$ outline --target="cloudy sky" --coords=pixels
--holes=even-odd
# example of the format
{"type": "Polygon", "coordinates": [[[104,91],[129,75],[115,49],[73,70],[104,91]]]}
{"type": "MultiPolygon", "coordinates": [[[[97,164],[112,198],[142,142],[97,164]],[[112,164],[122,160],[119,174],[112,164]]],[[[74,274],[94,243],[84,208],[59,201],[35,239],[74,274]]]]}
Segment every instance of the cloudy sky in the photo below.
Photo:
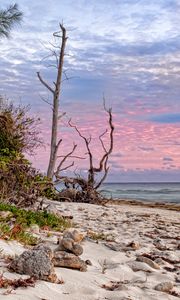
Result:
{"type": "MultiPolygon", "coordinates": [[[[180,175],[180,20],[180,0],[88,0],[37,0],[17,0],[19,7],[24,13],[24,19],[22,25],[15,28],[12,33],[10,40],[1,40],[0,51],[0,94],[5,96],[17,103],[30,104],[32,113],[41,117],[42,122],[41,127],[46,147],[39,150],[36,156],[32,158],[33,163],[42,170],[46,170],[48,160],[51,114],[51,107],[42,101],[41,96],[51,101],[51,96],[37,79],[36,72],[40,70],[42,75],[52,86],[56,70],[48,66],[53,63],[52,58],[48,57],[52,33],[59,30],[59,22],[63,22],[68,31],[68,40],[65,61],[65,68],[70,79],[64,82],[60,104],[62,112],[67,111],[67,116],[60,126],[60,135],[63,139],[63,143],[60,149],[61,156],[72,148],[73,142],[78,142],[77,153],[85,157],[86,150],[74,131],[70,130],[66,125],[67,118],[71,117],[85,135],[92,134],[92,148],[96,164],[103,151],[97,137],[108,127],[106,115],[103,111],[102,104],[103,93],[105,96],[107,105],[112,106],[115,127],[114,144],[114,151],[109,161],[110,169],[108,181],[179,181],[180,175]]],[[[76,167],[83,173],[87,165],[86,159],[78,161],[76,167]]],[[[12,2],[6,0],[1,0],[0,8],[4,8],[12,2]]],[[[104,141],[108,143],[108,135],[104,141]]]]}

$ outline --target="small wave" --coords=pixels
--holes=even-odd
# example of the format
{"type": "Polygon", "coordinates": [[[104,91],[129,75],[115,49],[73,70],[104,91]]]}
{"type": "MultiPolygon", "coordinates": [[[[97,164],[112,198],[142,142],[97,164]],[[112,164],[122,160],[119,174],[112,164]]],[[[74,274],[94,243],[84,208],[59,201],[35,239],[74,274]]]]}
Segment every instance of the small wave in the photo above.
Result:
{"type": "Polygon", "coordinates": [[[180,193],[180,190],[164,189],[155,190],[154,188],[154,190],[146,189],[116,189],[111,191],[114,191],[112,192],[125,193],[151,193],[149,194],[154,193],[163,193],[161,194],[168,193],[180,193]]]}

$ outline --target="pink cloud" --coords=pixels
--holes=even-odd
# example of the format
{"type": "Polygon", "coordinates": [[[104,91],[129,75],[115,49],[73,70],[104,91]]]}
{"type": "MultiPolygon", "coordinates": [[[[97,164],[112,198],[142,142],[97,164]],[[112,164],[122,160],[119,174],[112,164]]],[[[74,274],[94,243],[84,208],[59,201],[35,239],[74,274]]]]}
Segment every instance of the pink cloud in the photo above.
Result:
{"type": "MultiPolygon", "coordinates": [[[[134,110],[129,110],[129,105],[125,106],[123,115],[116,112],[114,114],[115,133],[114,134],[114,152],[116,155],[112,156],[110,160],[110,165],[113,170],[149,170],[165,170],[171,168],[180,169],[180,158],[179,153],[180,137],[178,125],[172,124],[161,124],[155,123],[138,118],[147,114],[167,111],[167,108],[158,107],[157,109],[153,108],[149,109],[142,109],[142,103],[139,101],[138,105],[134,107],[134,110]],[[163,157],[171,157],[173,161],[173,167],[169,164],[163,165],[163,157]],[[149,151],[145,150],[143,149],[149,149],[149,151]]],[[[74,116],[73,121],[87,138],[90,134],[92,138],[91,148],[95,158],[96,165],[102,154],[102,148],[98,137],[108,126],[107,116],[103,110],[99,110],[100,106],[96,107],[91,105],[83,107],[83,113],[80,113],[80,108],[78,104],[73,104],[68,115],[74,116]]],[[[73,129],[67,127],[68,116],[59,126],[60,129],[59,138],[63,138],[63,142],[60,147],[59,152],[62,156],[72,149],[73,142],[78,144],[78,146],[75,154],[85,157],[86,149],[83,141],[73,129]]],[[[43,171],[46,171],[49,155],[50,133],[50,112],[46,113],[44,110],[41,114],[42,124],[42,133],[46,147],[39,150],[36,157],[32,159],[34,164],[43,171]]],[[[78,160],[77,165],[79,169],[87,169],[88,164],[88,160],[78,160]]],[[[109,144],[108,133],[103,139],[106,145],[109,144]]]]}

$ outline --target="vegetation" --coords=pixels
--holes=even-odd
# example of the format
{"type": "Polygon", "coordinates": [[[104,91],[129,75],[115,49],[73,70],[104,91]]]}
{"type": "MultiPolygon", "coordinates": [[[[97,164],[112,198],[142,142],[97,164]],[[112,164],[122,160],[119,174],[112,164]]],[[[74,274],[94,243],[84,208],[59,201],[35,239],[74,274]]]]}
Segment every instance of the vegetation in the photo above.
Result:
{"type": "Polygon", "coordinates": [[[26,245],[36,245],[38,242],[38,238],[33,236],[33,235],[25,231],[21,226],[17,225],[15,225],[11,230],[11,227],[5,222],[1,222],[0,227],[0,237],[6,240],[16,240],[26,245]]]}
{"type": "Polygon", "coordinates": [[[31,225],[36,224],[41,228],[48,228],[49,230],[62,231],[70,227],[71,225],[70,221],[62,217],[59,217],[53,214],[49,213],[45,211],[37,211],[37,212],[29,210],[21,209],[17,208],[16,206],[3,203],[0,203],[0,237],[7,239],[15,239],[22,243],[30,245],[37,244],[38,239],[26,231],[31,225]],[[3,212],[10,212],[6,213],[3,212]]]}
{"type": "Polygon", "coordinates": [[[42,144],[42,141],[38,138],[37,123],[40,121],[32,118],[27,115],[29,109],[26,107],[15,107],[2,99],[0,99],[0,170],[0,199],[12,203],[12,202],[19,206],[27,206],[32,205],[37,199],[37,197],[45,195],[53,196],[54,188],[53,190],[52,182],[34,168],[33,168],[28,160],[24,158],[24,153],[27,152],[31,154],[34,150],[42,144]]]}
{"type": "Polygon", "coordinates": [[[22,19],[23,14],[22,13],[18,8],[18,5],[16,4],[12,5],[11,5],[7,8],[3,10],[2,8],[0,11],[0,37],[4,37],[9,38],[10,32],[14,26],[16,24],[20,23],[22,19]]]}
{"type": "Polygon", "coordinates": [[[16,107],[11,103],[10,103],[5,99],[0,98],[0,133],[1,131],[0,140],[0,155],[8,157],[11,159],[14,157],[23,156],[22,153],[27,152],[31,154],[41,143],[41,141],[38,137],[39,132],[37,131],[37,127],[39,120],[28,116],[29,107],[25,107],[21,106],[16,107]]]}
{"type": "Polygon", "coordinates": [[[103,233],[104,232],[97,232],[89,231],[88,233],[88,237],[93,240],[96,241],[102,240],[106,241],[108,239],[108,235],[103,233]]]}

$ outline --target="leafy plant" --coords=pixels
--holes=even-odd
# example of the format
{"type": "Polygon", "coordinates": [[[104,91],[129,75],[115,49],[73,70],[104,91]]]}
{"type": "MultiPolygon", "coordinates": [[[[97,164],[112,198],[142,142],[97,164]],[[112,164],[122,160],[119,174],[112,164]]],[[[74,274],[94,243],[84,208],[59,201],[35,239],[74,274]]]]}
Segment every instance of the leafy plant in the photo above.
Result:
{"type": "MultiPolygon", "coordinates": [[[[32,224],[36,224],[42,227],[48,226],[51,229],[55,230],[62,231],[65,229],[70,227],[71,225],[70,221],[62,217],[59,217],[53,214],[49,213],[45,211],[34,211],[22,209],[17,208],[16,206],[3,203],[0,203],[0,211],[8,211],[12,213],[11,217],[7,216],[4,220],[5,221],[9,221],[12,217],[16,219],[16,223],[19,224],[23,225],[23,229],[24,228],[31,226],[32,224]]],[[[2,216],[1,218],[0,220],[2,220],[2,216]]]]}
{"type": "Polygon", "coordinates": [[[17,107],[3,99],[0,98],[0,194],[1,200],[12,202],[19,206],[29,206],[33,204],[39,196],[46,196],[55,198],[56,193],[51,181],[34,168],[32,167],[30,162],[25,158],[24,154],[25,152],[32,154],[35,149],[43,143],[39,138],[38,135],[37,127],[39,120],[28,116],[29,107],[17,107]]]}
{"type": "Polygon", "coordinates": [[[0,237],[8,240],[13,239],[18,240],[18,241],[27,245],[34,245],[38,243],[38,238],[33,236],[31,233],[27,232],[27,230],[31,225],[36,224],[41,228],[48,227],[48,229],[58,231],[63,231],[71,226],[70,221],[62,217],[59,217],[53,214],[51,214],[45,211],[41,212],[37,212],[18,208],[16,206],[3,203],[0,203],[0,212],[10,212],[10,214],[0,214],[0,237]]]}

